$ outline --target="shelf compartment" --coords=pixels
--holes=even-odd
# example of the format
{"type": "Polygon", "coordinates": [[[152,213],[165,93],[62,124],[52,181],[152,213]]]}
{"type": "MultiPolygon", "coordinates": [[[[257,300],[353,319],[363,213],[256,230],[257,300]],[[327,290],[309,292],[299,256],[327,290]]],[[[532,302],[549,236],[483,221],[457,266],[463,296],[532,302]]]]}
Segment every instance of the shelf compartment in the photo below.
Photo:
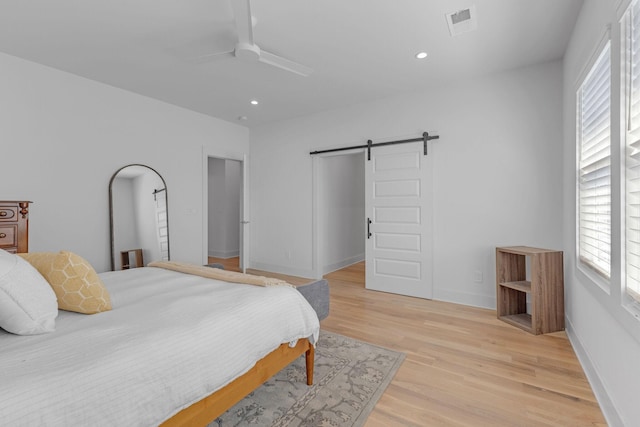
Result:
{"type": "Polygon", "coordinates": [[[499,283],[500,286],[508,288],[517,290],[523,292],[530,293],[531,291],[531,282],[529,281],[514,281],[512,282],[505,282],[499,283]]]}
{"type": "Polygon", "coordinates": [[[530,314],[524,313],[519,313],[521,314],[516,314],[503,316],[499,317],[499,319],[514,326],[521,328],[528,332],[533,332],[532,323],[532,318],[530,314]]]}

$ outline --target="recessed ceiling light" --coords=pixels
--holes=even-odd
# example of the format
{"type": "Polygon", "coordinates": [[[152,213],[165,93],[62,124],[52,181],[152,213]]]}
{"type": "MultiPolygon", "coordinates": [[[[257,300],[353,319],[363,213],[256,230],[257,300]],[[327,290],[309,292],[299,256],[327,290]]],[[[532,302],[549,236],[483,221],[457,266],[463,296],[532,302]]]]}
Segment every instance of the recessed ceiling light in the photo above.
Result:
{"type": "Polygon", "coordinates": [[[423,59],[427,57],[429,55],[425,52],[420,52],[415,55],[415,57],[418,59],[423,59]]]}
{"type": "Polygon", "coordinates": [[[257,105],[260,103],[256,100],[252,100],[249,102],[253,105],[257,105]]]}

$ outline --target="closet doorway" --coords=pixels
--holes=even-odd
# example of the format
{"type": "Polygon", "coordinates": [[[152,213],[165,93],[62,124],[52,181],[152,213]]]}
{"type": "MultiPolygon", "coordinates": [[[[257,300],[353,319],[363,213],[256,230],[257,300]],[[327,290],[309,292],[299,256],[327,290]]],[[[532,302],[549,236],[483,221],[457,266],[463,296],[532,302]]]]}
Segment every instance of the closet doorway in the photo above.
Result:
{"type": "Polygon", "coordinates": [[[204,263],[209,264],[213,262],[223,264],[225,269],[246,272],[248,256],[248,227],[247,160],[245,155],[242,160],[204,155],[204,179],[203,228],[204,234],[203,239],[204,263]]]}
{"type": "Polygon", "coordinates": [[[315,169],[317,177],[316,202],[317,243],[316,276],[320,277],[327,274],[364,261],[365,257],[365,242],[364,237],[365,225],[363,221],[365,214],[365,169],[364,152],[358,151],[318,157],[314,161],[315,169]]]}

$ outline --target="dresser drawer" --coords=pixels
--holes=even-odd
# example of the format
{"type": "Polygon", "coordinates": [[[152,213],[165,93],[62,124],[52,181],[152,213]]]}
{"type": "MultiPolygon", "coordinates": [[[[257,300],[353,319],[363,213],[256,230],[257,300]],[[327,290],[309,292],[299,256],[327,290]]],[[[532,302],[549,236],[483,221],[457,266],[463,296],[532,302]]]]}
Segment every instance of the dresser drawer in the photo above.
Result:
{"type": "Polygon", "coordinates": [[[0,225],[0,247],[13,247],[17,246],[17,225],[0,225]]]}
{"type": "Polygon", "coordinates": [[[11,221],[17,221],[18,217],[18,207],[4,206],[0,206],[0,222],[11,221]]]}

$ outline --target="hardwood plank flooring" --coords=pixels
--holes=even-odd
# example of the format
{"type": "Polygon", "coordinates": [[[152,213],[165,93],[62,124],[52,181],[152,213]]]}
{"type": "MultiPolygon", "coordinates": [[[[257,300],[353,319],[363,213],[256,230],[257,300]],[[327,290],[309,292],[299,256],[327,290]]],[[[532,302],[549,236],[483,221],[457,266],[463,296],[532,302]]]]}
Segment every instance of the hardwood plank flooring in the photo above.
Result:
{"type": "Polygon", "coordinates": [[[226,270],[236,271],[240,271],[239,266],[239,257],[225,258],[208,257],[208,262],[211,263],[218,263],[223,265],[226,270]]]}
{"type": "MultiPolygon", "coordinates": [[[[582,369],[564,332],[534,336],[496,319],[496,311],[366,290],[364,286],[364,263],[359,263],[324,276],[330,283],[331,313],[321,324],[323,329],[403,352],[408,356],[366,422],[366,427],[391,426],[606,426],[606,422],[582,369]]],[[[306,284],[309,280],[250,269],[250,273],[283,278],[293,284],[306,284]]]]}

